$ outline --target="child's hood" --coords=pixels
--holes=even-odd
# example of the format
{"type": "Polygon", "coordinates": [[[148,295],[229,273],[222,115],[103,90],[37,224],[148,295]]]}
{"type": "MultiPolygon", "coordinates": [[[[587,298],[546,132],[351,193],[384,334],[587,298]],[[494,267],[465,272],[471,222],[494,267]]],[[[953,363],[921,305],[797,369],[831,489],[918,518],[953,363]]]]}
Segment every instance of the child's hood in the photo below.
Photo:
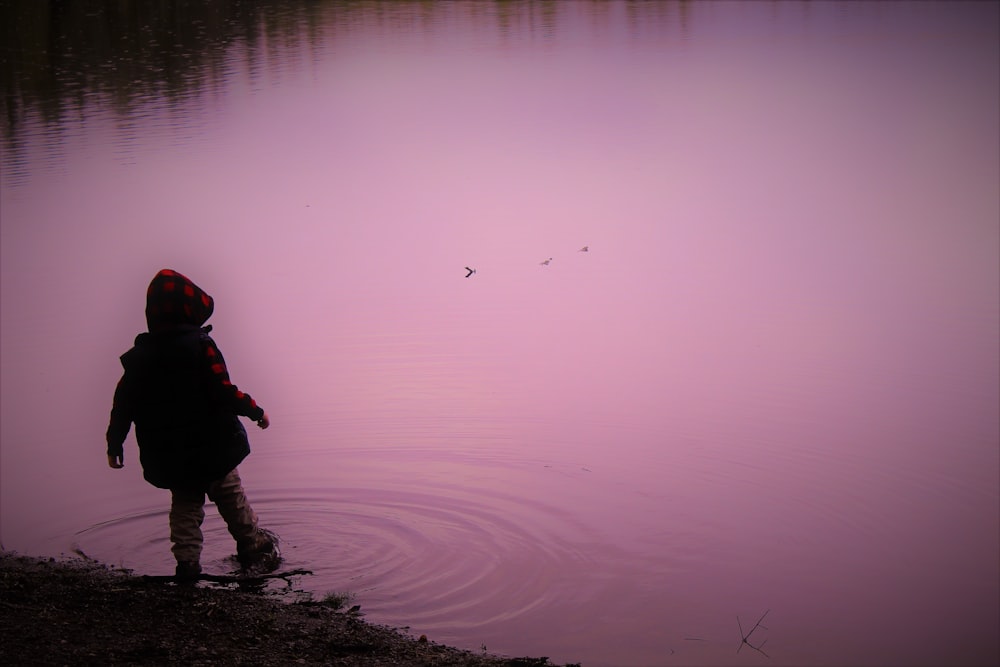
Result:
{"type": "Polygon", "coordinates": [[[145,312],[149,332],[154,333],[185,325],[200,327],[213,314],[214,302],[211,297],[184,275],[170,269],[163,269],[157,273],[147,289],[146,308],[145,312]]]}

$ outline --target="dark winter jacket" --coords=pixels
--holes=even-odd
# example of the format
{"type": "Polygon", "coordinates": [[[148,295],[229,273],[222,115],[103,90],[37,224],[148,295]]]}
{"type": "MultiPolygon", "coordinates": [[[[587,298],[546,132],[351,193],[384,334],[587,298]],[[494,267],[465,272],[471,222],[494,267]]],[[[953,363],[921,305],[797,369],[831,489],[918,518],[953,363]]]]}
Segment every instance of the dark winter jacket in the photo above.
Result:
{"type": "Polygon", "coordinates": [[[250,453],[247,434],[237,415],[259,420],[265,412],[251,398],[232,384],[222,354],[208,333],[212,327],[201,327],[213,312],[214,301],[185,276],[170,270],[162,270],[154,277],[147,292],[146,316],[149,331],[136,337],[134,347],[121,356],[124,373],[116,389],[107,436],[108,456],[120,456],[131,424],[135,423],[141,463],[145,479],[159,488],[201,488],[231,471],[250,453]]]}

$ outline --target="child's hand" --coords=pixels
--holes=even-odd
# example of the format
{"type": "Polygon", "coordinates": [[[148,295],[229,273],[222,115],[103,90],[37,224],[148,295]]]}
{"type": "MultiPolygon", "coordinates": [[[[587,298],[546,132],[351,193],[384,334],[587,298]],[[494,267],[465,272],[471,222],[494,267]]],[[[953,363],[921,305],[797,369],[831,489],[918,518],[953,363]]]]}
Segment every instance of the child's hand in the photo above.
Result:
{"type": "Polygon", "coordinates": [[[112,455],[108,454],[108,463],[111,468],[115,469],[119,469],[124,468],[123,455],[112,455]]]}
{"type": "Polygon", "coordinates": [[[267,429],[270,424],[269,418],[265,412],[260,420],[256,422],[260,429],[267,429]]]}

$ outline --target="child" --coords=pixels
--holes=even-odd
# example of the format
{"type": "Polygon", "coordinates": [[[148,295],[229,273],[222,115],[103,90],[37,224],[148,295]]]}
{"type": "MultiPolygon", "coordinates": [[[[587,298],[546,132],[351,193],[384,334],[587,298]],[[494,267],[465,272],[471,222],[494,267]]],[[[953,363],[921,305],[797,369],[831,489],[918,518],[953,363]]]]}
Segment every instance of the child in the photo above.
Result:
{"type": "Polygon", "coordinates": [[[175,577],[182,582],[199,578],[205,496],[215,503],[237,545],[237,556],[242,566],[275,569],[279,560],[276,536],[257,526],[257,517],[247,501],[236,466],[250,453],[246,432],[237,415],[253,418],[262,430],[270,425],[266,414],[251,397],[232,384],[221,352],[208,334],[212,326],[201,327],[214,311],[213,299],[183,275],[166,268],[155,275],[148,288],[145,313],[149,331],[136,336],[134,347],[120,357],[125,371],[116,388],[107,437],[108,464],[117,470],[123,467],[123,443],[134,421],[144,478],[154,486],[171,490],[172,498],[169,520],[172,551],[177,562],[175,577]]]}

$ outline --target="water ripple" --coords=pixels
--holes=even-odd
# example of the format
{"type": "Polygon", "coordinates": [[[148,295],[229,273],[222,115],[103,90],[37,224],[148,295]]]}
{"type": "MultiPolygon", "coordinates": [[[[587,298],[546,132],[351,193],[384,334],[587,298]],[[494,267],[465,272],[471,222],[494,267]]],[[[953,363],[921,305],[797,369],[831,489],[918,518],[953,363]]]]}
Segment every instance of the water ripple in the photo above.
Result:
{"type": "MultiPolygon", "coordinates": [[[[296,587],[320,597],[328,593],[349,593],[376,622],[428,632],[445,640],[466,629],[509,620],[559,604],[581,568],[591,568],[595,545],[601,542],[573,513],[501,489],[461,482],[423,484],[414,488],[318,485],[291,489],[265,487],[250,490],[251,499],[263,525],[276,530],[283,538],[284,567],[310,569],[314,574],[296,582],[296,587]]],[[[138,512],[92,526],[76,535],[76,546],[90,557],[122,564],[142,573],[160,573],[171,566],[167,536],[167,509],[138,512]]],[[[211,504],[206,508],[204,565],[209,572],[232,570],[233,542],[211,504]]]]}

